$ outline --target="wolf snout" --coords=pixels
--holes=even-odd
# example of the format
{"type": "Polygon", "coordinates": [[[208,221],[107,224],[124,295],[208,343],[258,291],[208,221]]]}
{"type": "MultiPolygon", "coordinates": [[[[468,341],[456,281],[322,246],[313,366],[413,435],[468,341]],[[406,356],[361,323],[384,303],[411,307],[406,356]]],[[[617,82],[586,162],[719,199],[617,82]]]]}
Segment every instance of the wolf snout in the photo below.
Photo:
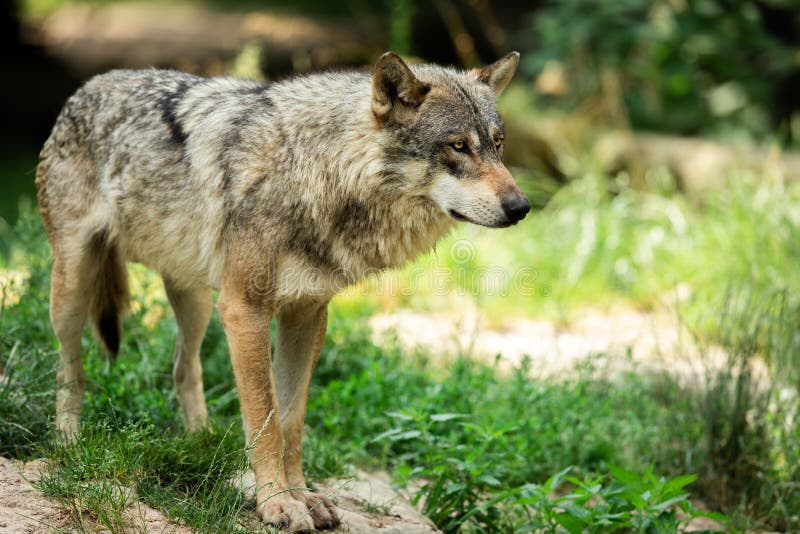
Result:
{"type": "Polygon", "coordinates": [[[531,208],[529,201],[523,194],[516,194],[508,196],[503,199],[501,204],[504,212],[510,224],[514,224],[522,220],[529,212],[531,208]]]}

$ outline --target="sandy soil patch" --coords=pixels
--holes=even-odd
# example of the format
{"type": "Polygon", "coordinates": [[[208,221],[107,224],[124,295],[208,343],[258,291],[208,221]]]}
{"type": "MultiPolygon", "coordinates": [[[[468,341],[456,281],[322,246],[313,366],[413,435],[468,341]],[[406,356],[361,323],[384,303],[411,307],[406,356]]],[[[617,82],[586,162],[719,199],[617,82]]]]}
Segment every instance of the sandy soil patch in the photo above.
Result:
{"type": "MultiPolygon", "coordinates": [[[[44,460],[36,460],[25,463],[16,462],[0,456],[0,533],[26,533],[37,534],[45,532],[109,532],[87,515],[77,518],[54,502],[46,498],[31,485],[39,480],[44,460]]],[[[162,513],[140,502],[133,493],[132,501],[124,517],[125,524],[122,530],[126,532],[152,532],[176,534],[187,534],[193,531],[169,521],[162,513]]]]}
{"type": "Polygon", "coordinates": [[[17,463],[0,456],[0,533],[35,533],[67,530],[71,523],[68,512],[59,509],[55,504],[45,498],[32,487],[31,482],[38,480],[41,463],[37,461],[25,463],[17,463]]]}
{"type": "MultiPolygon", "coordinates": [[[[342,526],[332,532],[356,534],[434,534],[439,532],[430,520],[421,515],[408,501],[406,497],[391,487],[391,481],[386,473],[359,473],[354,477],[337,479],[315,484],[315,490],[330,497],[336,504],[342,519],[342,526]]],[[[79,519],[39,493],[32,485],[39,477],[44,462],[40,459],[23,464],[0,456],[0,533],[5,534],[56,532],[109,532],[86,513],[79,519]]],[[[130,503],[120,529],[122,532],[188,534],[195,531],[169,520],[159,511],[139,501],[135,492],[130,492],[130,503]]],[[[249,471],[237,482],[245,494],[254,499],[254,475],[249,471]]]]}
{"type": "MultiPolygon", "coordinates": [[[[608,372],[635,369],[646,371],[668,371],[689,380],[704,378],[709,369],[723,369],[729,357],[721,348],[713,346],[700,348],[676,315],[667,311],[648,313],[627,309],[609,311],[585,310],[577,314],[568,326],[560,326],[551,321],[509,317],[500,327],[490,327],[488,321],[472,308],[459,313],[424,313],[404,309],[374,316],[370,321],[375,343],[382,343],[394,338],[407,350],[422,350],[438,355],[463,355],[493,363],[497,357],[500,370],[517,367],[525,356],[530,357],[532,375],[543,378],[563,375],[594,356],[603,354],[603,370],[608,372]]],[[[758,362],[756,372],[766,378],[766,367],[758,362]]]]}

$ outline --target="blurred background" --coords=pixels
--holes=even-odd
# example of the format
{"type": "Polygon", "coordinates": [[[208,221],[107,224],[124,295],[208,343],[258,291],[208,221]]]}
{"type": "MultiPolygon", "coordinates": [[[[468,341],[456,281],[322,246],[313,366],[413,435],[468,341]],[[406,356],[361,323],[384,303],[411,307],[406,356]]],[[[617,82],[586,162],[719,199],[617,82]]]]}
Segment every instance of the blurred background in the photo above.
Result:
{"type": "MultiPolygon", "coordinates": [[[[31,165],[63,102],[87,77],[114,68],[173,68],[208,75],[230,74],[267,80],[332,67],[367,68],[381,52],[390,49],[412,59],[469,67],[491,62],[513,48],[522,51],[522,64],[508,106],[525,112],[509,114],[509,164],[525,170],[523,179],[541,207],[555,189],[581,170],[572,159],[591,153],[603,170],[612,176],[625,169],[636,184],[646,180],[644,167],[665,165],[681,189],[703,189],[715,178],[698,170],[698,165],[716,168],[742,161],[758,164],[770,149],[782,152],[800,147],[800,10],[795,0],[733,1],[714,0],[513,2],[492,2],[488,0],[392,1],[349,0],[345,2],[301,1],[211,0],[206,2],[13,0],[5,2],[0,27],[6,81],[3,85],[2,176],[6,190],[0,208],[0,217],[13,224],[20,198],[30,198],[32,181],[19,172],[31,165]]],[[[792,173],[800,172],[800,163],[793,152],[776,157],[780,167],[792,173]]]]}
{"type": "MultiPolygon", "coordinates": [[[[492,62],[510,50],[521,51],[521,68],[498,102],[507,124],[506,161],[536,210],[519,226],[499,232],[465,226],[406,270],[357,286],[337,301],[333,316],[340,329],[329,338],[316,388],[328,396],[344,395],[333,354],[361,373],[373,368],[355,354],[375,354],[395,334],[399,358],[421,375],[392,374],[385,387],[413,390],[415,411],[389,428],[381,417],[394,399],[360,399],[359,420],[317,421],[338,455],[312,467],[318,477],[342,472],[342,462],[363,462],[365,449],[400,480],[422,477],[426,511],[446,531],[531,530],[532,485],[570,465],[579,476],[610,476],[612,482],[627,483],[613,465],[641,472],[649,466],[664,475],[699,474],[691,490],[700,509],[726,512],[732,520],[720,529],[800,530],[800,36],[799,0],[577,0],[520,2],[484,0],[317,1],[208,0],[204,2],[19,0],[4,3],[0,24],[3,82],[0,86],[0,281],[6,285],[16,323],[6,317],[3,343],[12,348],[25,325],[39,320],[42,331],[21,345],[44,358],[52,354],[46,322],[47,249],[35,212],[35,158],[66,98],[89,76],[114,68],[172,68],[208,75],[229,75],[268,80],[329,68],[367,69],[382,52],[393,49],[411,61],[428,61],[468,68],[492,62]],[[471,358],[492,369],[468,386],[494,395],[495,411],[460,404],[473,394],[458,389],[445,401],[441,366],[425,367],[407,354],[471,358]],[[445,437],[415,427],[432,410],[450,403],[484,430],[481,440],[454,425],[445,437]],[[440,470],[442,449],[462,460],[459,469],[440,470]],[[442,477],[459,483],[434,498],[431,484],[442,477]],[[483,461],[458,457],[464,443],[484,453],[483,461]],[[354,429],[360,444],[347,443],[335,425],[354,429]],[[409,431],[428,440],[409,444],[409,431]],[[517,420],[522,405],[531,413],[517,420]]],[[[173,330],[155,325],[168,311],[157,279],[134,267],[134,283],[155,291],[133,314],[150,326],[139,336],[161,339],[158,351],[169,354],[173,330]]],[[[113,408],[127,417],[164,405],[164,425],[172,425],[174,395],[143,409],[134,402],[113,408]]],[[[45,430],[8,432],[5,439],[29,444],[5,449],[23,455],[45,430]]],[[[225,363],[223,333],[213,325],[205,345],[225,363]]],[[[145,387],[122,364],[116,377],[145,387]]],[[[233,413],[228,404],[210,408],[221,417],[233,413]]],[[[46,422],[47,412],[18,419],[46,422]]]]}

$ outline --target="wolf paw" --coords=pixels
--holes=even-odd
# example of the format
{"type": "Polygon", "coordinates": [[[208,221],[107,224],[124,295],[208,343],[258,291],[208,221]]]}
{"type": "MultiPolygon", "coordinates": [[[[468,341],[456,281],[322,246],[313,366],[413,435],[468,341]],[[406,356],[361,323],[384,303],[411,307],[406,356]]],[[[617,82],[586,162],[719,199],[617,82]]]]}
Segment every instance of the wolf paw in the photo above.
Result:
{"type": "Polygon", "coordinates": [[[293,496],[297,499],[304,502],[312,517],[315,528],[319,530],[327,530],[336,528],[340,523],[340,519],[335,507],[327,497],[308,491],[294,491],[293,496]]]}
{"type": "Polygon", "coordinates": [[[260,513],[264,523],[272,527],[290,532],[312,532],[315,528],[315,523],[309,510],[304,502],[296,499],[288,494],[278,494],[270,497],[260,508],[260,513]]]}

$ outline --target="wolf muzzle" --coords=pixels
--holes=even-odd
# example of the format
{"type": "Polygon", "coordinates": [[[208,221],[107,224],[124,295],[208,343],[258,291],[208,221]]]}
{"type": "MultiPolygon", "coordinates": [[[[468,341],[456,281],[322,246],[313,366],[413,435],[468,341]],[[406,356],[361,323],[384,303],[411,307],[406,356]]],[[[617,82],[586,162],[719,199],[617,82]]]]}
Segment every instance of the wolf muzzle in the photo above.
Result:
{"type": "Polygon", "coordinates": [[[515,224],[525,218],[531,209],[530,203],[524,194],[518,194],[514,193],[506,196],[502,199],[501,204],[503,210],[510,224],[515,224]]]}

